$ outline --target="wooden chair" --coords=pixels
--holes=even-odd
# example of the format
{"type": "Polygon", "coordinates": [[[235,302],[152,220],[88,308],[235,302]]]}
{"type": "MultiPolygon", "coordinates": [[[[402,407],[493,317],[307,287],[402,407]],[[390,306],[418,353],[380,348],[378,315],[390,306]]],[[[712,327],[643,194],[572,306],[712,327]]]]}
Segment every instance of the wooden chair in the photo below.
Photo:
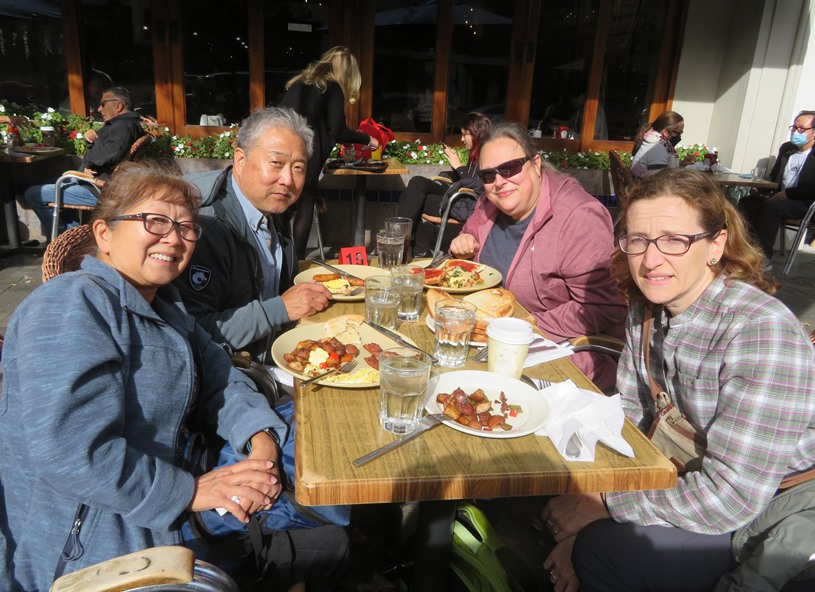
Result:
{"type": "MultiPolygon", "coordinates": [[[[635,181],[629,168],[622,159],[616,150],[609,150],[610,170],[612,183],[617,199],[618,206],[622,207],[627,198],[628,191],[635,181]]],[[[617,217],[614,222],[615,228],[619,222],[619,217],[617,217]]]]}
{"type": "Polygon", "coordinates": [[[815,216],[815,203],[814,201],[801,220],[785,220],[781,225],[780,241],[781,255],[784,256],[785,246],[785,230],[789,229],[798,231],[788,253],[783,272],[785,276],[789,274],[799,248],[804,240],[808,229],[813,227],[812,224],[813,216],[815,216]]]}
{"type": "MultiPolygon", "coordinates": [[[[78,182],[92,191],[98,199],[101,189],[106,182],[84,172],[71,170],[66,172],[56,181],[54,202],[47,204],[54,209],[51,236],[52,241],[58,236],[59,214],[62,209],[70,209],[79,212],[80,222],[84,222],[84,212],[94,211],[94,206],[62,204],[62,186],[69,181],[78,182]]],[[[137,139],[132,145],[128,154],[122,162],[129,161],[137,161],[145,157],[148,149],[153,140],[153,136],[145,135],[137,139]]]]}

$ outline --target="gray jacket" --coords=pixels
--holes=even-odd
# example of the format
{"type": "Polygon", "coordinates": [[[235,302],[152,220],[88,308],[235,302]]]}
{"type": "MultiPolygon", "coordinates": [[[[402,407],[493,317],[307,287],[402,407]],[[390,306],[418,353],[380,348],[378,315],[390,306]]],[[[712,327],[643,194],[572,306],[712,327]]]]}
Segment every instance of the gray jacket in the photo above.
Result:
{"type": "Polygon", "coordinates": [[[97,259],[86,256],[81,271],[60,275],[35,290],[15,311],[7,331],[3,353],[4,381],[0,410],[0,584],[3,589],[47,591],[55,577],[127,553],[154,546],[180,544],[179,525],[194,492],[194,477],[180,467],[180,443],[196,391],[201,416],[211,421],[218,434],[240,451],[253,434],[270,426],[283,440],[287,427],[219,348],[185,311],[174,287],[163,286],[151,306],[117,271],[97,259]],[[200,354],[199,390],[194,389],[194,347],[200,354]]]}
{"type": "MultiPolygon", "coordinates": [[[[213,171],[190,176],[186,179],[198,186],[203,196],[203,206],[200,221],[204,229],[187,270],[174,281],[188,310],[211,335],[216,342],[226,344],[235,350],[248,350],[257,361],[264,362],[270,359],[269,351],[276,330],[290,320],[280,295],[266,300],[261,299],[263,276],[254,236],[232,187],[231,166],[221,171],[213,171]]],[[[284,268],[281,272],[280,293],[291,286],[298,269],[287,215],[272,215],[270,219],[279,238],[284,255],[284,268]]]]}

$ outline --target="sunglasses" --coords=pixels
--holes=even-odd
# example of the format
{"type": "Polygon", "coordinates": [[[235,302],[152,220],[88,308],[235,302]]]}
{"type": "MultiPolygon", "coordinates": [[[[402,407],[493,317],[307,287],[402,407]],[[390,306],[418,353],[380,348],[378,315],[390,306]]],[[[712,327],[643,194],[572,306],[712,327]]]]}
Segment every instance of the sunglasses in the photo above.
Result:
{"type": "Polygon", "coordinates": [[[527,156],[525,157],[511,160],[501,164],[496,167],[480,170],[477,174],[484,184],[490,184],[494,183],[496,176],[500,174],[502,178],[507,179],[519,174],[527,161],[531,160],[531,157],[527,156]]]}

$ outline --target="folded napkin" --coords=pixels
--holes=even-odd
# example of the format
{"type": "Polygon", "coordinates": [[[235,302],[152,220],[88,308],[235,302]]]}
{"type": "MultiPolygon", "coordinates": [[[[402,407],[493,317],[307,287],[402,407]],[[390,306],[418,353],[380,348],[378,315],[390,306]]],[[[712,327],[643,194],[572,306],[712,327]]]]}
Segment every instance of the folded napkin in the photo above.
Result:
{"type": "Polygon", "coordinates": [[[548,436],[562,457],[570,461],[594,461],[596,444],[600,441],[625,456],[634,457],[634,452],[630,445],[622,436],[624,417],[619,394],[609,397],[590,391],[578,388],[570,379],[562,383],[557,383],[540,391],[549,405],[549,415],[539,430],[534,433],[540,436],[548,436]],[[570,446],[570,440],[575,433],[580,441],[575,447],[575,440],[570,446]]]}
{"type": "Polygon", "coordinates": [[[530,346],[524,365],[525,368],[571,355],[574,353],[571,349],[561,346],[554,342],[541,336],[536,335],[530,346]]]}

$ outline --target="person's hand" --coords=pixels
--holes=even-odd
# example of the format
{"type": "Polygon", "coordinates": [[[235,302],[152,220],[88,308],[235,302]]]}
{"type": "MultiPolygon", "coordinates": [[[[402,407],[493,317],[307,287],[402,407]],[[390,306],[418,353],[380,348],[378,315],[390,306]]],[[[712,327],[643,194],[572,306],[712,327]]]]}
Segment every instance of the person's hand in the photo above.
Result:
{"type": "Polygon", "coordinates": [[[463,165],[463,164],[456,150],[446,145],[444,145],[443,151],[453,169],[457,169],[463,165]]]}
{"type": "Polygon", "coordinates": [[[549,528],[556,541],[560,542],[579,533],[586,525],[597,520],[606,519],[610,517],[599,493],[580,493],[578,494],[566,494],[558,496],[550,500],[541,513],[541,517],[549,528]]]}
{"type": "Polygon", "coordinates": [[[378,139],[373,137],[374,136],[369,136],[369,147],[373,150],[375,150],[379,148],[379,143],[378,139]]]}
{"type": "Polygon", "coordinates": [[[251,506],[255,504],[259,506],[269,506],[273,500],[268,494],[279,481],[270,471],[275,464],[269,460],[248,459],[231,465],[215,469],[195,479],[195,491],[187,509],[191,511],[203,511],[221,507],[233,514],[238,520],[244,523],[248,522],[249,514],[242,505],[251,506]],[[241,498],[239,503],[232,498],[241,498]]]}
{"type": "Polygon", "coordinates": [[[89,175],[96,176],[97,172],[93,170],[88,168],[85,168],[83,171],[84,173],[89,175]]]}
{"type": "Polygon", "coordinates": [[[310,316],[325,309],[331,299],[331,295],[327,288],[321,284],[314,282],[307,282],[293,286],[281,295],[289,318],[292,321],[298,320],[305,317],[310,316]]]}
{"type": "Polygon", "coordinates": [[[85,132],[84,137],[85,140],[91,143],[95,142],[98,136],[98,135],[95,129],[89,129],[89,130],[85,132]]]}
{"type": "Polygon", "coordinates": [[[250,441],[251,445],[251,449],[248,455],[249,459],[267,460],[274,463],[269,472],[278,480],[265,493],[271,499],[271,503],[263,505],[254,502],[245,505],[243,499],[241,504],[249,515],[261,510],[266,510],[272,507],[277,500],[282,492],[282,480],[280,479],[279,450],[278,446],[272,437],[265,432],[261,431],[252,436],[250,441]]]}
{"type": "Polygon", "coordinates": [[[782,191],[773,194],[767,198],[767,201],[774,200],[783,200],[788,199],[786,192],[782,190],[782,191]]]}
{"type": "Polygon", "coordinates": [[[472,259],[479,250],[480,246],[474,236],[466,233],[461,233],[451,242],[450,251],[456,258],[465,259],[472,259]]]}
{"type": "Polygon", "coordinates": [[[572,551],[576,536],[572,536],[558,543],[544,561],[544,567],[549,573],[549,578],[555,592],[576,592],[581,587],[575,573],[572,562],[572,551]]]}

